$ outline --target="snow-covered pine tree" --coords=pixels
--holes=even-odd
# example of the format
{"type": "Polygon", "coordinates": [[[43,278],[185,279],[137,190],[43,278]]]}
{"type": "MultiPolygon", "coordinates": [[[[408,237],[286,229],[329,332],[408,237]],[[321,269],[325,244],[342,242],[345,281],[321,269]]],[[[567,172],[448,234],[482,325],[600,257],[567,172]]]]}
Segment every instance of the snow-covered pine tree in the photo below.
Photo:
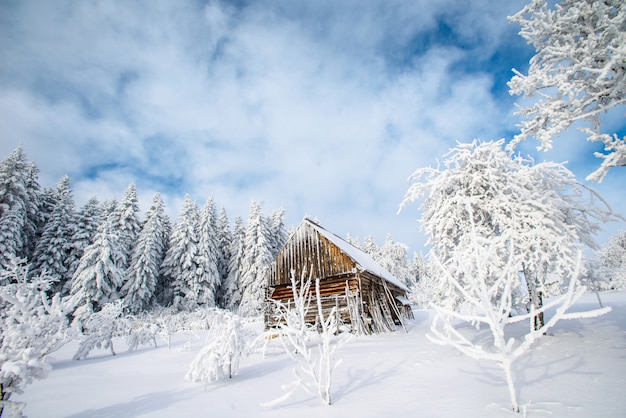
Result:
{"type": "Polygon", "coordinates": [[[378,257],[378,253],[380,249],[376,243],[372,235],[368,235],[365,239],[360,248],[366,253],[370,255],[373,259],[374,258],[378,257]]]}
{"type": "Polygon", "coordinates": [[[198,239],[197,234],[199,218],[199,211],[197,206],[190,196],[186,194],[183,204],[179,221],[174,227],[170,236],[166,255],[161,267],[161,274],[163,294],[161,296],[161,303],[167,305],[173,304],[178,309],[191,309],[197,307],[197,301],[193,299],[195,295],[193,289],[199,280],[199,273],[203,272],[198,263],[198,239]]]}
{"type": "Polygon", "coordinates": [[[395,277],[407,285],[411,282],[411,271],[408,259],[408,246],[401,243],[395,242],[390,234],[387,234],[385,242],[379,249],[377,253],[373,257],[375,261],[388,271],[395,277]]]}
{"type": "Polygon", "coordinates": [[[587,134],[589,140],[604,143],[604,153],[596,152],[595,156],[603,159],[599,168],[589,175],[587,179],[601,182],[611,168],[626,165],[626,137],[619,138],[619,133],[603,133],[601,116],[610,110],[626,103],[626,72],[624,63],[626,59],[626,9],[622,0],[562,0],[554,4],[545,0],[533,0],[508,20],[521,25],[520,35],[536,48],[536,54],[531,58],[527,76],[514,69],[516,74],[509,83],[510,93],[538,99],[524,106],[520,106],[520,112],[524,117],[521,133],[512,141],[511,146],[528,137],[536,138],[540,143],[540,150],[552,149],[552,139],[568,129],[575,123],[586,122],[588,127],[580,129],[587,134]]]}
{"type": "Polygon", "coordinates": [[[609,238],[604,248],[599,253],[599,271],[594,273],[603,280],[604,287],[610,289],[626,289],[626,230],[622,230],[617,234],[609,238]]]}
{"type": "Polygon", "coordinates": [[[69,176],[63,176],[59,181],[54,194],[56,199],[50,216],[44,227],[41,237],[38,242],[33,256],[34,274],[45,274],[53,280],[52,291],[56,293],[62,293],[68,281],[71,281],[70,261],[71,239],[76,230],[76,219],[74,203],[69,176]]]}
{"type": "Polygon", "coordinates": [[[0,218],[0,270],[8,268],[11,262],[24,248],[23,243],[24,238],[23,233],[24,219],[22,211],[17,207],[12,207],[11,209],[5,210],[0,218]]]}
{"type": "Polygon", "coordinates": [[[218,259],[217,212],[212,197],[210,197],[205,204],[199,220],[198,229],[198,264],[202,272],[199,276],[194,291],[195,295],[194,298],[199,305],[207,307],[215,307],[217,299],[217,289],[219,284],[218,259]]]}
{"type": "MultiPolygon", "coordinates": [[[[102,221],[102,209],[96,197],[92,197],[80,210],[76,215],[75,225],[75,229],[70,241],[70,252],[68,258],[68,273],[70,277],[73,277],[86,248],[93,243],[94,238],[102,221]]],[[[68,282],[66,291],[68,292],[71,286],[68,282]]]]}
{"type": "Polygon", "coordinates": [[[119,291],[123,282],[124,266],[126,262],[121,248],[116,230],[113,225],[120,219],[110,214],[101,224],[92,244],[86,248],[72,279],[70,294],[72,304],[83,313],[81,320],[92,312],[98,311],[105,304],[119,299],[119,291]]]}
{"type": "MultiPolygon", "coordinates": [[[[127,263],[131,262],[130,261],[132,250],[141,229],[138,214],[139,210],[136,187],[132,182],[128,187],[121,202],[115,209],[115,215],[118,219],[113,225],[119,238],[120,248],[127,263]]],[[[124,265],[123,268],[126,269],[128,265],[124,265]]]]}
{"type": "Polygon", "coordinates": [[[124,306],[132,313],[137,313],[147,308],[154,298],[159,278],[160,268],[164,259],[169,233],[169,221],[165,213],[163,199],[158,192],[153,199],[152,205],[146,213],[145,221],[133,249],[129,266],[126,270],[125,279],[121,292],[124,302],[124,306]]]}
{"type": "Polygon", "coordinates": [[[0,222],[3,226],[3,230],[12,231],[12,234],[0,233],[0,266],[6,266],[13,257],[30,257],[35,246],[36,234],[38,227],[38,214],[39,202],[38,198],[39,186],[37,182],[37,176],[38,170],[34,164],[27,161],[21,145],[0,162],[0,222]]]}
{"type": "Polygon", "coordinates": [[[272,243],[269,226],[262,214],[261,206],[257,202],[252,201],[250,208],[249,218],[245,236],[245,246],[241,268],[242,298],[239,307],[239,313],[243,316],[253,316],[260,315],[263,311],[265,300],[265,289],[264,277],[266,271],[273,260],[271,253],[271,247],[272,243]]]}
{"type": "Polygon", "coordinates": [[[285,211],[283,207],[273,212],[271,216],[268,220],[270,227],[270,235],[272,240],[271,245],[271,251],[272,259],[274,259],[282,249],[286,242],[287,238],[285,227],[285,211]]]}
{"type": "Polygon", "coordinates": [[[217,306],[221,308],[226,308],[226,303],[227,299],[226,294],[226,286],[229,270],[229,265],[231,257],[231,249],[233,238],[230,229],[229,222],[225,208],[222,207],[219,215],[217,227],[218,241],[218,257],[217,262],[219,277],[219,284],[217,292],[217,306]]]}
{"type": "Polygon", "coordinates": [[[229,310],[233,311],[237,310],[241,302],[242,292],[241,276],[243,259],[245,250],[245,233],[246,231],[243,220],[240,216],[236,216],[234,223],[234,228],[232,236],[232,241],[230,247],[231,257],[229,261],[228,276],[223,289],[224,307],[229,310]]]}

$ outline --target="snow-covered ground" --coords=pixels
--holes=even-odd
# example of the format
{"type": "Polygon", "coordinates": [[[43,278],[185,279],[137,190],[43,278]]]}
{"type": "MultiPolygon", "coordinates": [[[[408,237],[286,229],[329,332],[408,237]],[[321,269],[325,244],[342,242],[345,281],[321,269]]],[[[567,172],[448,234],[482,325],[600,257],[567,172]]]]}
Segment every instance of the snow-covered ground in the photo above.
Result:
{"type": "MultiPolygon", "coordinates": [[[[171,349],[161,342],[158,348],[145,347],[131,353],[124,352],[123,341],[116,342],[117,356],[111,356],[107,350],[93,351],[88,360],[72,361],[76,346],[72,343],[54,354],[53,369],[48,378],[26,387],[26,393],[13,399],[28,402],[24,412],[30,417],[190,417],[201,416],[224,417],[378,417],[382,416],[465,417],[626,417],[626,398],[624,390],[626,379],[626,292],[606,292],[601,294],[604,303],[613,307],[613,311],[602,317],[561,322],[526,355],[513,366],[522,410],[518,415],[510,411],[508,394],[502,371],[496,364],[470,359],[451,348],[434,345],[426,337],[430,322],[430,311],[417,310],[407,333],[399,332],[353,339],[342,347],[337,357],[344,360],[333,376],[333,406],[328,406],[304,392],[296,392],[285,404],[271,409],[263,407],[260,403],[272,400],[283,394],[280,386],[293,381],[293,361],[280,351],[278,344],[270,345],[265,357],[255,354],[243,360],[238,375],[230,380],[206,386],[184,380],[188,366],[204,342],[204,334],[180,333],[175,335],[171,349]]],[[[598,307],[595,294],[587,294],[574,308],[578,310],[598,307]]]]}

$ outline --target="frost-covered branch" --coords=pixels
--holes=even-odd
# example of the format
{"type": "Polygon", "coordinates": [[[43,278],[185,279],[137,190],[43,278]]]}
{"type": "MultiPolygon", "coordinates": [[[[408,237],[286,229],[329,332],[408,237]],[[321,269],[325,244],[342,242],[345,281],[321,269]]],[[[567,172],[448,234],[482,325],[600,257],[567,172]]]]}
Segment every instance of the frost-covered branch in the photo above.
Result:
{"type": "Polygon", "coordinates": [[[310,394],[318,397],[327,405],[332,404],[331,393],[332,373],[341,362],[334,359],[334,354],[346,341],[346,337],[342,335],[335,337],[337,330],[335,306],[325,317],[321,303],[319,278],[316,279],[316,291],[317,324],[307,324],[306,319],[311,304],[311,275],[303,271],[300,282],[296,281],[294,270],[290,275],[293,300],[287,305],[276,301],[279,314],[278,327],[278,336],[286,351],[291,358],[298,362],[298,366],[294,370],[295,380],[290,384],[283,387],[285,393],[277,399],[263,404],[268,407],[272,407],[286,401],[298,388],[302,388],[310,394]],[[313,350],[309,343],[317,338],[317,350],[313,350]]]}
{"type": "Polygon", "coordinates": [[[589,180],[602,181],[611,167],[626,165],[626,138],[600,132],[602,114],[626,103],[626,30],[624,24],[626,20],[626,8],[621,0],[596,1],[592,0],[562,0],[551,9],[546,0],[533,0],[514,16],[509,17],[510,22],[521,24],[520,35],[536,48],[536,53],[530,61],[530,66],[527,76],[514,69],[515,75],[509,82],[510,93],[527,97],[538,97],[531,105],[519,106],[519,113],[525,118],[521,124],[521,132],[511,143],[511,147],[531,136],[540,142],[540,150],[552,149],[552,139],[579,121],[587,122],[591,127],[580,128],[590,140],[604,143],[604,152],[594,154],[603,160],[599,168],[588,176],[589,180]]]}

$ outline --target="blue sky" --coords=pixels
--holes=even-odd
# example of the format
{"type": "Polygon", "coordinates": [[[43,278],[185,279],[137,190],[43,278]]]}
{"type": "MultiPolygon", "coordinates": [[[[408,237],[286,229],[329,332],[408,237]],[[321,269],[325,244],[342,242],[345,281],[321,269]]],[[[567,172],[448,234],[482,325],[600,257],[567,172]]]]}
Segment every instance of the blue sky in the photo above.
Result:
{"type": "MultiPolygon", "coordinates": [[[[210,194],[233,218],[237,213],[245,218],[252,199],[262,202],[266,214],[283,205],[289,224],[297,225],[304,215],[315,217],[327,228],[341,236],[373,236],[381,245],[387,233],[421,251],[425,240],[419,229],[417,204],[395,215],[408,184],[406,179],[416,168],[436,164],[456,141],[509,139],[516,133],[515,98],[509,96],[506,84],[515,68],[525,71],[533,52],[506,18],[523,7],[524,1],[288,1],[28,1],[0,1],[0,119],[2,123],[1,156],[23,143],[27,156],[40,165],[42,186],[53,186],[63,174],[71,176],[78,205],[95,195],[102,199],[121,195],[130,182],[136,182],[142,208],[147,208],[155,191],[163,193],[170,215],[177,215],[185,192],[202,204],[210,194]]],[[[523,143],[522,151],[546,160],[566,161],[581,181],[599,164],[582,136],[574,132],[556,140],[553,152],[537,155],[534,141],[523,143]]],[[[593,184],[617,211],[624,214],[624,171],[612,171],[601,185],[593,184]]],[[[623,109],[607,116],[607,124],[623,127],[623,109]]],[[[610,224],[600,241],[626,225],[610,224]]]]}

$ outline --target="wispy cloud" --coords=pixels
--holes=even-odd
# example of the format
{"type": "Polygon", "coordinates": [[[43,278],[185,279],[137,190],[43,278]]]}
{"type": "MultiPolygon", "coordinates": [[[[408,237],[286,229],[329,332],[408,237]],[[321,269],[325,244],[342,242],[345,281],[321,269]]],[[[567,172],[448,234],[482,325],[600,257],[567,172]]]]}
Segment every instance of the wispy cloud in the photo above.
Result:
{"type": "Polygon", "coordinates": [[[522,7],[523,2],[460,1],[302,2],[270,0],[258,2],[18,2],[5,6],[0,14],[0,115],[3,122],[2,155],[23,142],[28,156],[41,166],[43,185],[53,185],[63,173],[71,175],[79,201],[96,194],[102,197],[121,194],[131,180],[136,182],[145,206],[154,190],[163,192],[171,213],[177,213],[183,194],[189,191],[200,203],[211,194],[233,214],[246,215],[250,199],[264,200],[267,211],[283,204],[292,224],[308,213],[341,235],[348,231],[362,237],[371,232],[381,243],[386,232],[416,247],[423,242],[415,222],[416,210],[394,215],[406,187],[405,179],[418,167],[433,164],[457,141],[500,138],[514,131],[513,101],[505,86],[511,67],[524,68],[532,52],[505,18],[522,7]]]}

